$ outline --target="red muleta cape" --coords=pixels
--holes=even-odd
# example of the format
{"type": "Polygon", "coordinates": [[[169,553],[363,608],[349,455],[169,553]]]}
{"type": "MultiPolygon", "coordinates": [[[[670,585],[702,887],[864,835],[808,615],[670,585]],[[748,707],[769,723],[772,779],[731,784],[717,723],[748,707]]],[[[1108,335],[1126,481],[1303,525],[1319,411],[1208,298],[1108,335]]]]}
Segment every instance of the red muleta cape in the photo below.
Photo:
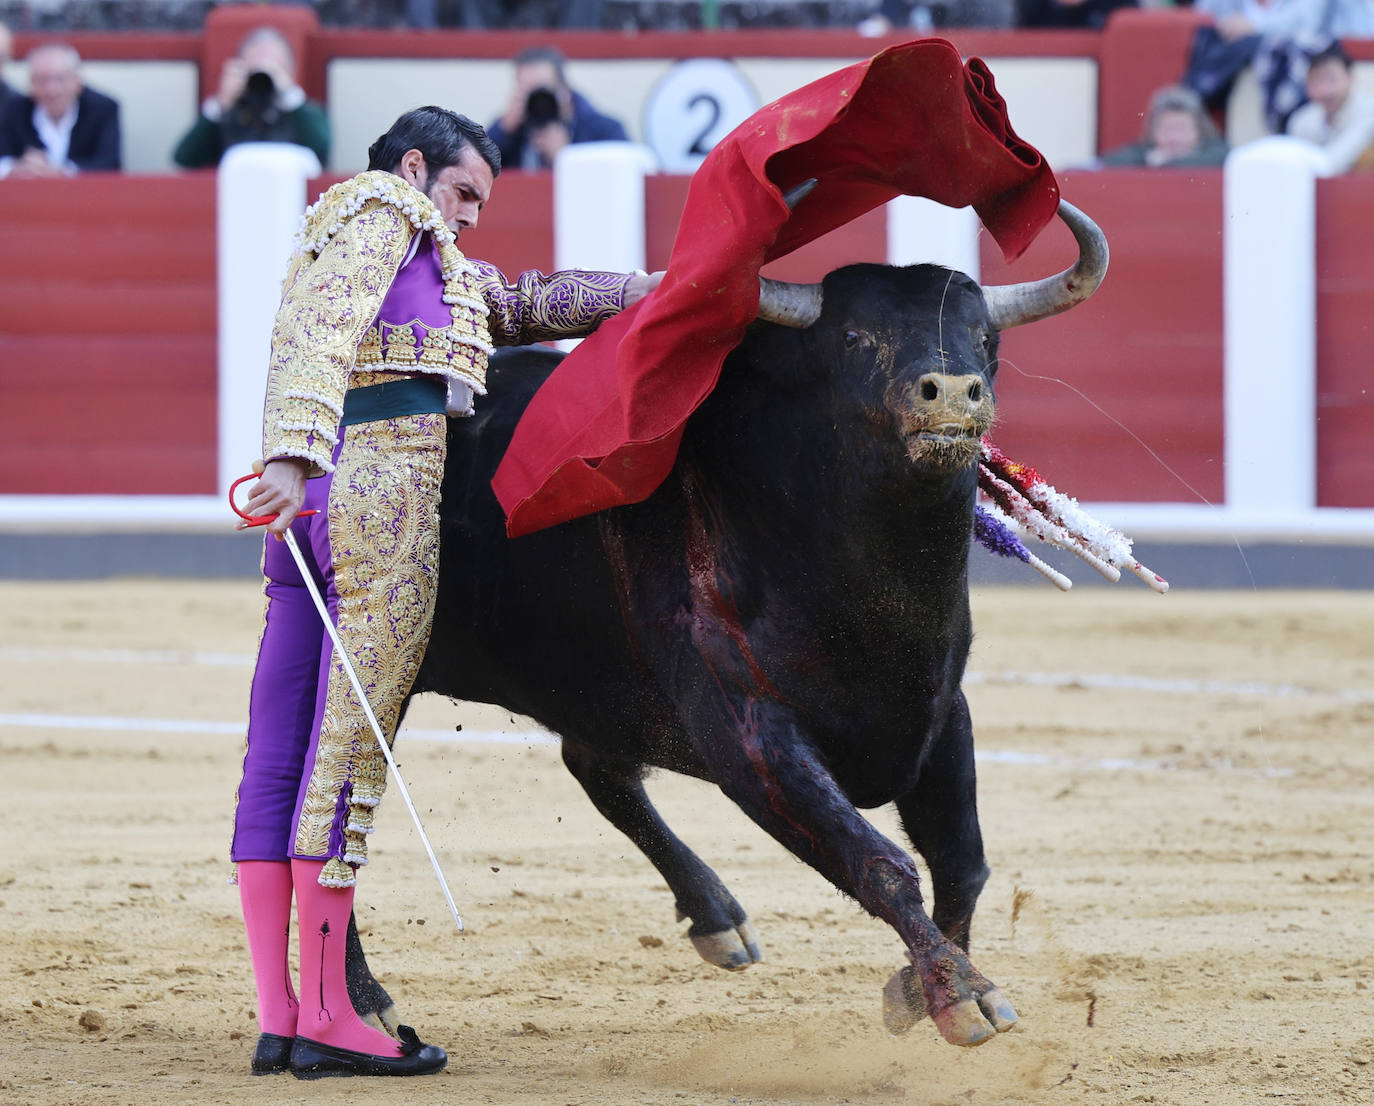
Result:
{"type": "Polygon", "coordinates": [[[1015,135],[986,64],[974,58],[966,66],[948,41],[932,38],[895,46],[795,91],[755,113],[713,149],[693,178],[663,283],[654,294],[604,324],[563,361],[528,405],[492,482],[514,537],[610,507],[646,499],[670,472],[687,418],[713,389],[726,355],[738,344],[757,311],[759,268],[901,194],[920,195],[952,207],[972,205],[1009,260],[1019,256],[1055,213],[1060,195],[1053,174],[1038,152],[1015,135]],[[819,184],[789,213],[781,194],[813,176],[819,184]]]}

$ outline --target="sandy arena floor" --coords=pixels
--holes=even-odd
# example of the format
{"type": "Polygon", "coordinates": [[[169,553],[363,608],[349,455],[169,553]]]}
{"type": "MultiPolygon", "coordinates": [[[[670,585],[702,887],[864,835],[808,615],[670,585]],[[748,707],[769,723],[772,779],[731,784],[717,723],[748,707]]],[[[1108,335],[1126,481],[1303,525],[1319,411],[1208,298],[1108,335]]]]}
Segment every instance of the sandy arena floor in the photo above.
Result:
{"type": "Polygon", "coordinates": [[[5,816],[0,865],[0,1105],[345,1102],[643,1106],[647,1104],[1163,1104],[1214,1105],[1374,1103],[1374,593],[1151,594],[1136,585],[1059,595],[1047,587],[977,592],[972,704],[979,736],[982,820],[993,874],[974,925],[974,961],[1008,993],[1023,1017],[1017,1029],[974,1051],[944,1045],[927,1021],[900,1040],[883,1031],[879,990],[903,958],[896,937],[788,856],[709,787],[664,775],[649,784],[665,815],[750,909],[767,960],[742,974],[725,974],[695,957],[659,876],[594,812],[547,743],[528,742],[524,722],[488,708],[420,701],[400,745],[402,764],[470,929],[458,937],[401,801],[388,797],[359,900],[374,967],[423,1036],[450,1049],[447,1072],[418,1081],[252,1079],[245,1073],[256,1030],[249,966],[225,856],[259,602],[251,583],[0,584],[0,752],[5,816]],[[510,741],[441,742],[458,727],[510,741]]]}

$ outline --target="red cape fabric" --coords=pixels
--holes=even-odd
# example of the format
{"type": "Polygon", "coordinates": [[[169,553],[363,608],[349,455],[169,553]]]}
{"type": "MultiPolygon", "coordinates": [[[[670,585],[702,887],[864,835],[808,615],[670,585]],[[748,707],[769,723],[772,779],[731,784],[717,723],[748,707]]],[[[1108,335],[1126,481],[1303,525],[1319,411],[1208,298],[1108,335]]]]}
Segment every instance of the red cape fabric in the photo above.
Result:
{"type": "Polygon", "coordinates": [[[1009,260],[1019,255],[1057,211],[1059,192],[1053,174],[1038,152],[1014,134],[988,68],[977,58],[965,65],[950,42],[932,38],[906,43],[822,78],[759,110],[713,149],[693,178],[663,283],[653,295],[604,324],[565,359],[530,402],[492,481],[512,538],[595,511],[645,499],[670,472],[687,418],[713,389],[726,358],[757,313],[759,268],[901,194],[921,195],[953,207],[972,205],[1009,260]],[[790,213],[781,194],[813,176],[819,183],[790,213]]]}

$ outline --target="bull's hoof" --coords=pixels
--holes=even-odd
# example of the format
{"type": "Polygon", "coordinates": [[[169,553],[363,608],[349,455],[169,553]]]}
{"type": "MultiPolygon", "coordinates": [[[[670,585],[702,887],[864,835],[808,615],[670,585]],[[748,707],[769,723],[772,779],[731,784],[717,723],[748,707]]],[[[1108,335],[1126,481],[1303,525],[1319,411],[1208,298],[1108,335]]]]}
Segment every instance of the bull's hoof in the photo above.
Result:
{"type": "Polygon", "coordinates": [[[390,1004],[380,1011],[370,1011],[361,1016],[361,1020],[373,1028],[385,1033],[399,1040],[398,1028],[400,1024],[398,1012],[394,1004],[390,1004]]]}
{"type": "Polygon", "coordinates": [[[935,1024],[945,1040],[952,1044],[970,1047],[980,1045],[996,1036],[996,1031],[983,1014],[976,1001],[969,999],[955,1003],[934,1015],[935,1024]]]}
{"type": "Polygon", "coordinates": [[[928,1015],[919,976],[913,967],[907,966],[898,971],[890,978],[883,991],[883,1017],[888,1033],[901,1036],[909,1031],[923,1018],[928,1015]]]}
{"type": "Polygon", "coordinates": [[[745,969],[754,963],[762,962],[762,954],[747,919],[734,928],[711,934],[689,937],[701,958],[711,964],[732,971],[745,969]]]}
{"type": "Polygon", "coordinates": [[[998,1033],[1007,1032],[1018,1020],[1018,1015],[1010,1003],[1000,991],[994,988],[983,995],[978,1002],[984,1015],[998,1033]]]}
{"type": "Polygon", "coordinates": [[[996,989],[988,991],[980,1000],[965,999],[950,1006],[934,1015],[935,1024],[946,1041],[953,1044],[970,1047],[982,1044],[1015,1025],[1017,1016],[1010,1004],[996,989]]]}

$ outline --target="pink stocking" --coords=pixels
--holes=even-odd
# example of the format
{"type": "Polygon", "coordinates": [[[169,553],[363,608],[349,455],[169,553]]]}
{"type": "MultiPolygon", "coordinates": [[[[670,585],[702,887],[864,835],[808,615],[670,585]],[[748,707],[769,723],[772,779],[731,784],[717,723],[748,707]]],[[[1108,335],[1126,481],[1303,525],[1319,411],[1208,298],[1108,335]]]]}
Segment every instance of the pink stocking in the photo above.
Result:
{"type": "Polygon", "coordinates": [[[345,940],[354,898],[354,888],[332,888],[319,886],[317,879],[325,862],[295,859],[290,862],[296,895],[301,965],[301,1005],[296,1030],[301,1037],[348,1050],[392,1058],[401,1056],[400,1046],[394,1039],[366,1025],[356,1014],[347,991],[345,969],[345,940]]]}
{"type": "Polygon", "coordinates": [[[259,1031],[286,1037],[296,1036],[298,1001],[293,989],[287,957],[292,897],[292,873],[290,864],[283,861],[241,861],[238,865],[238,882],[258,998],[259,1031]]]}

